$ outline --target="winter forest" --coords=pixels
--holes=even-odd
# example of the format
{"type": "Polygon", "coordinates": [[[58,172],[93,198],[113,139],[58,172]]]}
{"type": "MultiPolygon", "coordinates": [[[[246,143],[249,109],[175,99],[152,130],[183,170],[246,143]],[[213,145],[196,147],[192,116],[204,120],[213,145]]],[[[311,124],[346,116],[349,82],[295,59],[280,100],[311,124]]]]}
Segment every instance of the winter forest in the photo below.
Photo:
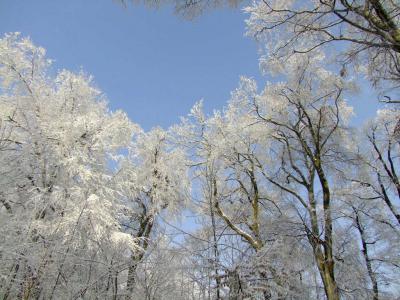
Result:
{"type": "Polygon", "coordinates": [[[145,130],[124,112],[111,110],[105,95],[85,71],[57,70],[43,48],[23,33],[10,32],[0,38],[0,299],[163,299],[167,300],[262,299],[400,299],[400,3],[396,0],[256,0],[249,2],[214,0],[179,0],[164,2],[150,0],[144,4],[114,3],[132,11],[138,5],[175,7],[176,17],[191,22],[217,8],[243,10],[247,38],[258,44],[260,72],[264,79],[262,84],[250,77],[241,77],[223,109],[205,112],[203,101],[193,102],[193,107],[171,127],[145,130]],[[354,125],[355,112],[348,99],[356,99],[366,88],[379,106],[373,118],[366,118],[354,125]]]}

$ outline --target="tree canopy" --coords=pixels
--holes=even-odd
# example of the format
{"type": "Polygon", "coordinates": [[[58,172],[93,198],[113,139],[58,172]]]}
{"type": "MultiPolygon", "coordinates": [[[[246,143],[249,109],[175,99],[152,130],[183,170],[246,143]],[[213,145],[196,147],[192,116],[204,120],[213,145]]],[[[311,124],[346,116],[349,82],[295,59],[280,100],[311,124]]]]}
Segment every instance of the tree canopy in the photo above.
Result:
{"type": "MultiPolygon", "coordinates": [[[[256,38],[263,50],[260,56],[261,73],[279,75],[262,83],[243,76],[224,108],[207,114],[201,101],[195,103],[189,113],[172,127],[144,130],[123,112],[110,110],[105,96],[94,84],[92,77],[83,72],[55,71],[46,51],[18,33],[10,33],[0,39],[0,296],[4,299],[359,299],[393,299],[400,294],[400,190],[399,167],[400,127],[398,106],[392,103],[381,106],[372,119],[365,119],[362,126],[353,127],[354,110],[347,98],[358,96],[357,84],[363,73],[386,97],[386,102],[396,102],[400,43],[398,2],[378,0],[352,1],[283,1],[263,0],[246,4],[248,34],[256,38]]],[[[227,4],[235,6],[241,2],[201,1],[174,1],[178,13],[194,16],[208,9],[227,4]]]]}

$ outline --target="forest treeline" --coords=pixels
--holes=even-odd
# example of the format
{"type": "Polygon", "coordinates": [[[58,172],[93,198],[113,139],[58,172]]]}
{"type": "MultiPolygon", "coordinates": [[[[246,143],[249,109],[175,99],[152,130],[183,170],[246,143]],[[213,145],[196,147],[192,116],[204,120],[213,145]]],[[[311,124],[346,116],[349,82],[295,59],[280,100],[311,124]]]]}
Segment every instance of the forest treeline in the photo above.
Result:
{"type": "MultiPolygon", "coordinates": [[[[261,46],[260,68],[263,73],[278,76],[259,87],[254,79],[243,77],[224,108],[207,115],[201,102],[196,103],[186,117],[167,129],[155,128],[146,132],[122,111],[110,112],[105,97],[94,85],[90,76],[65,70],[55,73],[44,49],[17,33],[6,34],[0,41],[0,299],[354,299],[396,299],[400,294],[400,188],[399,167],[400,125],[397,87],[399,74],[400,31],[398,27],[399,5],[394,1],[276,1],[263,0],[246,7],[248,32],[261,46]],[[354,127],[354,112],[346,98],[358,99],[360,77],[365,77],[384,102],[374,117],[354,127]]],[[[196,15],[208,5],[212,7],[222,3],[177,2],[188,15],[196,15]]]]}

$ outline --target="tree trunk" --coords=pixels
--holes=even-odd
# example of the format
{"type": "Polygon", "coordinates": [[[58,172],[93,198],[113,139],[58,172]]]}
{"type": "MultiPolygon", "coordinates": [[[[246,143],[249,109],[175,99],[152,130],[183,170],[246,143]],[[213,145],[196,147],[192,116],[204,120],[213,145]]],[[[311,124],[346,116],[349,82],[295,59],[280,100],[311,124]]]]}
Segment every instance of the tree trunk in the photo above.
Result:
{"type": "MultiPolygon", "coordinates": [[[[323,196],[323,205],[324,217],[325,231],[324,240],[322,244],[324,251],[322,257],[320,256],[318,264],[319,266],[326,294],[328,300],[339,300],[339,294],[337,286],[334,275],[334,269],[333,242],[333,223],[331,213],[331,206],[330,189],[329,184],[324,171],[321,165],[321,160],[319,156],[316,157],[318,158],[314,161],[319,180],[321,185],[323,196]]],[[[317,246],[319,250],[319,245],[317,245],[317,246]]]]}
{"type": "Polygon", "coordinates": [[[340,299],[338,290],[336,282],[334,277],[334,273],[333,264],[325,260],[322,254],[319,249],[319,254],[315,254],[317,255],[317,263],[321,278],[323,282],[324,286],[325,293],[328,300],[338,300],[340,299]]]}
{"type": "Polygon", "coordinates": [[[133,299],[133,292],[135,284],[136,268],[137,270],[138,263],[134,256],[132,258],[133,262],[131,266],[130,265],[128,270],[127,287],[127,293],[126,300],[130,300],[133,299]]]}
{"type": "Polygon", "coordinates": [[[214,212],[214,207],[212,197],[217,195],[210,195],[210,199],[209,204],[211,221],[212,225],[213,238],[214,266],[214,270],[216,285],[216,299],[219,300],[221,299],[220,292],[221,285],[221,281],[218,270],[219,270],[219,255],[217,239],[216,232],[217,232],[216,228],[216,224],[214,212]]]}
{"type": "Polygon", "coordinates": [[[366,265],[368,273],[368,275],[370,279],[372,284],[373,296],[373,300],[377,300],[379,299],[379,295],[378,286],[375,274],[372,269],[371,260],[369,256],[368,250],[368,246],[365,235],[364,228],[362,227],[360,219],[357,210],[354,209],[356,217],[356,227],[358,230],[361,238],[362,246],[362,250],[361,248],[366,265]]]}

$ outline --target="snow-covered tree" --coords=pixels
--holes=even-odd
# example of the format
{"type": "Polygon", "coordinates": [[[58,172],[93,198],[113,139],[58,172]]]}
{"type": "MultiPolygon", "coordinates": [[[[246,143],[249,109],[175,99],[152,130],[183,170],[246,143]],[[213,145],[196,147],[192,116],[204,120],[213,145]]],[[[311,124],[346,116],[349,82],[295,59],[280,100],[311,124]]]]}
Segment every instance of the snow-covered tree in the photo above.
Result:
{"type": "Polygon", "coordinates": [[[170,140],[168,133],[160,128],[156,128],[149,132],[140,132],[129,149],[129,155],[121,159],[118,171],[115,180],[120,196],[129,208],[124,213],[124,225],[129,233],[137,240],[141,251],[132,254],[128,273],[127,288],[130,293],[134,290],[136,271],[138,265],[145,255],[151,239],[154,235],[155,228],[157,224],[159,215],[163,214],[170,218],[175,218],[186,204],[190,192],[185,155],[178,147],[174,147],[170,140]]]}
{"type": "MultiPolygon", "coordinates": [[[[262,1],[255,1],[244,10],[251,15],[247,21],[248,34],[263,41],[262,46],[267,51],[262,59],[263,63],[277,65],[284,64],[288,58],[300,56],[318,51],[323,48],[330,53],[333,59],[340,63],[342,77],[349,73],[349,65],[356,66],[357,73],[364,72],[374,85],[381,84],[386,88],[397,88],[399,83],[399,58],[400,48],[399,5],[396,1],[376,0],[365,0],[349,1],[345,0],[333,1],[287,1],[266,0],[262,1]]],[[[396,102],[396,98],[390,101],[396,102]]]]}
{"type": "Polygon", "coordinates": [[[137,209],[136,214],[144,214],[143,224],[149,225],[160,210],[168,206],[172,212],[178,209],[177,199],[183,199],[184,164],[178,157],[178,150],[165,150],[165,134],[160,130],[145,134],[121,112],[109,112],[103,95],[93,86],[91,78],[82,73],[76,74],[63,70],[55,76],[51,75],[51,62],[45,56],[45,50],[32,44],[29,39],[20,38],[18,34],[9,34],[0,40],[1,120],[1,148],[0,159],[2,163],[0,183],[1,189],[1,246],[2,272],[1,283],[4,299],[17,297],[32,298],[72,298],[87,295],[102,297],[118,293],[118,284],[113,282],[118,278],[118,274],[131,266],[131,256],[140,255],[147,242],[138,238],[148,238],[147,234],[137,236],[125,228],[125,212],[137,209]],[[125,192],[132,188],[138,202],[143,197],[144,212],[133,203],[127,201],[125,192]],[[122,160],[120,156],[127,151],[132,152],[132,161],[126,162],[122,171],[115,167],[122,160]],[[125,168],[135,170],[127,180],[121,181],[121,172],[125,172],[125,168]]]}
{"type": "MultiPolygon", "coordinates": [[[[325,58],[322,54],[290,58],[281,70],[285,81],[267,84],[260,94],[254,80],[242,78],[239,88],[233,92],[227,108],[208,116],[203,112],[201,102],[195,105],[190,114],[175,131],[187,148],[192,162],[194,176],[202,188],[196,200],[197,211],[203,216],[204,224],[196,233],[199,243],[210,252],[204,253],[196,259],[206,258],[212,262],[206,264],[215,287],[222,291],[214,296],[246,297],[258,295],[265,298],[318,298],[324,295],[329,299],[338,299],[342,297],[378,297],[378,288],[387,284],[395,286],[397,281],[377,274],[378,260],[387,260],[386,268],[392,268],[396,263],[396,257],[386,258],[382,255],[387,245],[397,247],[397,238],[389,238],[389,230],[379,236],[379,246],[372,248],[370,236],[379,231],[380,225],[369,217],[359,216],[363,199],[355,193],[353,175],[362,176],[364,170],[360,166],[362,140],[351,137],[357,130],[349,128],[349,120],[352,115],[352,109],[344,99],[345,93],[354,92],[354,84],[321,67],[325,58]]],[[[393,190],[396,184],[389,180],[386,184],[393,190]]],[[[391,289],[383,288],[382,297],[391,289]]],[[[390,212],[390,207],[380,217],[390,212]]],[[[390,158],[387,162],[390,170],[390,158]]]]}
{"type": "Polygon", "coordinates": [[[0,42],[0,294],[3,299],[346,299],[393,299],[400,291],[398,250],[400,243],[399,198],[399,135],[398,108],[386,106],[361,128],[351,128],[350,121],[353,111],[344,97],[357,90],[352,81],[323,67],[326,57],[319,47],[298,55],[287,55],[284,64],[279,59],[267,67],[279,72],[281,81],[267,82],[261,91],[253,79],[242,77],[225,108],[210,114],[205,113],[201,102],[196,103],[187,117],[168,130],[160,128],[144,131],[121,111],[109,111],[105,96],[94,86],[91,76],[64,70],[55,72],[43,49],[17,34],[7,34],[0,42]],[[190,211],[196,218],[182,223],[177,222],[182,213],[190,211]]]}

